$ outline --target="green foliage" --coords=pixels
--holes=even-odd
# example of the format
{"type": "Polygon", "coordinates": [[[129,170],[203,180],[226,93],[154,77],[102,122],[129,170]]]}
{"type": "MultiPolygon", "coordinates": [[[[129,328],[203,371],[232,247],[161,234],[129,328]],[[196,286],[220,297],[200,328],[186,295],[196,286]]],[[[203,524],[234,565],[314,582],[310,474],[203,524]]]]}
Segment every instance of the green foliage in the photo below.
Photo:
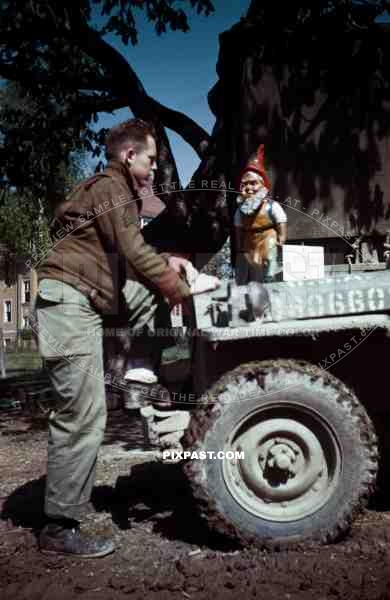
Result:
{"type": "MultiPolygon", "coordinates": [[[[355,29],[365,29],[371,25],[382,15],[390,9],[390,2],[382,0],[319,0],[292,0],[280,9],[280,4],[271,0],[252,0],[248,13],[249,18],[254,18],[269,28],[278,24],[278,26],[274,31],[288,33],[306,28],[311,31],[314,37],[320,31],[328,28],[330,24],[346,32],[355,29]]],[[[328,40],[331,42],[331,35],[328,40]]]]}
{"type": "MultiPolygon", "coordinates": [[[[93,128],[101,111],[111,112],[117,108],[128,106],[140,117],[149,118],[157,108],[155,102],[145,117],[143,111],[151,100],[127,60],[105,40],[107,33],[126,44],[138,42],[137,18],[143,11],[158,35],[171,31],[188,31],[191,11],[208,16],[215,10],[211,0],[82,0],[65,3],[60,0],[3,0],[0,4],[0,76],[15,83],[0,92],[0,185],[14,187],[23,199],[27,191],[38,214],[40,202],[45,208],[64,195],[74,153],[90,152],[97,157],[101,156],[104,131],[93,128]]],[[[347,90],[356,89],[355,78],[372,76],[372,85],[364,102],[364,109],[374,111],[378,97],[377,90],[389,90],[389,65],[386,37],[379,32],[375,20],[385,11],[389,11],[390,3],[383,0],[292,0],[282,5],[274,0],[252,0],[248,15],[254,40],[249,35],[225,54],[226,66],[221,60],[219,71],[224,85],[234,84],[234,74],[248,56],[253,57],[252,80],[260,76],[261,64],[268,63],[280,69],[281,102],[286,124],[298,99],[310,104],[314,89],[330,93],[330,99],[341,97],[347,111],[353,101],[356,105],[362,100],[356,95],[351,100],[347,90]],[[282,81],[282,64],[290,67],[291,88],[282,81]],[[356,53],[356,69],[349,69],[351,53],[356,53]],[[354,44],[360,33],[365,38],[362,45],[354,44]],[[336,65],[337,77],[332,76],[336,65]]],[[[223,94],[223,100],[215,103],[216,117],[223,121],[230,94],[223,94]]],[[[224,148],[210,161],[223,167],[233,158],[224,148]]],[[[172,162],[169,149],[165,148],[164,170],[168,172],[172,162]]],[[[210,222],[211,210],[209,206],[204,212],[210,222]]],[[[162,118],[157,116],[157,125],[162,125],[162,118]]],[[[189,130],[187,121],[181,130],[189,130]]]]}
{"type": "MultiPolygon", "coordinates": [[[[94,156],[100,156],[105,133],[94,129],[100,109],[110,112],[115,108],[109,104],[117,99],[118,90],[126,78],[103,59],[111,48],[102,37],[109,32],[125,43],[137,43],[136,13],[143,10],[159,35],[169,30],[188,31],[188,11],[195,10],[200,14],[210,15],[214,9],[211,0],[83,0],[73,3],[64,3],[57,0],[3,0],[0,5],[0,76],[13,83],[0,90],[0,183],[14,186],[22,194],[28,193],[48,206],[53,205],[62,197],[67,185],[66,178],[72,165],[72,156],[76,153],[90,152],[94,156]]],[[[123,69],[127,64],[119,54],[123,69]]]]}
{"type": "Polygon", "coordinates": [[[79,138],[74,137],[80,133],[80,122],[69,122],[59,101],[59,97],[53,93],[43,95],[35,88],[25,88],[18,84],[12,83],[0,89],[0,131],[1,139],[0,154],[2,158],[0,168],[0,183],[14,186],[23,194],[28,193],[44,201],[52,194],[52,199],[62,196],[67,191],[70,181],[79,179],[83,170],[81,151],[85,149],[79,138]]]}
{"type": "Polygon", "coordinates": [[[33,371],[37,370],[38,371],[42,369],[42,359],[40,355],[37,351],[32,351],[28,352],[22,350],[18,352],[18,351],[10,349],[12,350],[5,352],[5,361],[6,371],[10,374],[13,372],[33,371]]]}
{"type": "Polygon", "coordinates": [[[210,0],[194,0],[178,2],[177,0],[132,0],[128,1],[106,0],[102,2],[101,0],[94,0],[94,3],[100,8],[101,16],[106,17],[106,21],[100,31],[102,34],[109,33],[113,33],[119,37],[124,44],[128,44],[129,41],[134,45],[138,43],[138,34],[136,24],[136,17],[134,9],[145,12],[148,19],[154,26],[156,33],[160,35],[167,32],[169,29],[173,31],[179,30],[185,32],[189,30],[188,15],[178,4],[188,4],[200,14],[210,15],[214,10],[214,6],[210,0]]]}
{"type": "Polygon", "coordinates": [[[41,253],[48,249],[50,243],[48,230],[51,211],[55,202],[49,203],[48,200],[62,198],[73,185],[84,176],[85,168],[85,155],[77,150],[70,130],[67,137],[62,138],[58,149],[53,142],[56,137],[51,135],[56,114],[51,97],[42,98],[17,84],[12,83],[0,90],[0,130],[2,137],[4,158],[0,168],[0,241],[6,246],[9,257],[16,255],[28,255],[38,247],[41,253]]]}
{"type": "Polygon", "coordinates": [[[29,255],[37,247],[44,249],[49,247],[49,235],[48,220],[43,213],[42,209],[37,211],[37,206],[39,206],[39,202],[35,202],[33,197],[26,195],[22,196],[15,191],[4,190],[0,195],[0,240],[7,248],[9,255],[29,255]]]}
{"type": "Polygon", "coordinates": [[[28,328],[25,328],[21,330],[20,336],[22,340],[29,341],[33,339],[34,335],[32,330],[28,328]]]}

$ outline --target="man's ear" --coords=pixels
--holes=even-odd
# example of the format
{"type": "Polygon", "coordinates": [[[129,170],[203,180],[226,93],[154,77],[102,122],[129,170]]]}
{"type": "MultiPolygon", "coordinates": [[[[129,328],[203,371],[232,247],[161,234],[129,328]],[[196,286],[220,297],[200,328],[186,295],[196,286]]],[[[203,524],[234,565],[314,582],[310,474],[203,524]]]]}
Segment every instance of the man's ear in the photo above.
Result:
{"type": "Polygon", "coordinates": [[[132,148],[130,148],[127,153],[127,156],[126,161],[128,165],[129,166],[131,167],[136,154],[135,150],[132,148]]]}
{"type": "Polygon", "coordinates": [[[136,154],[135,150],[134,149],[130,147],[122,151],[120,155],[121,162],[122,162],[130,167],[132,163],[136,154]]]}

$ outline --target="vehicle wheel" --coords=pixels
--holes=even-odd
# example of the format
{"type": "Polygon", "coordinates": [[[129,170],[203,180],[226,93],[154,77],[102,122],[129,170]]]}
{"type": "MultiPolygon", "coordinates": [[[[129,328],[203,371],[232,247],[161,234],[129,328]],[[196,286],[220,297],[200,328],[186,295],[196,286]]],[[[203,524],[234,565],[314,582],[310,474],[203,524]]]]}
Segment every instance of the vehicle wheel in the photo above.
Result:
{"type": "Polygon", "coordinates": [[[223,377],[208,393],[209,401],[193,416],[185,440],[185,445],[198,454],[183,466],[200,512],[212,528],[244,543],[255,543],[261,546],[285,547],[313,539],[324,543],[335,540],[348,529],[356,513],[364,507],[374,486],[377,472],[377,451],[376,436],[367,413],[354,394],[339,380],[325,372],[314,374],[316,367],[307,363],[285,360],[256,362],[240,366],[223,377]],[[218,460],[207,455],[207,460],[195,459],[202,452],[244,452],[245,458],[218,460]]]}

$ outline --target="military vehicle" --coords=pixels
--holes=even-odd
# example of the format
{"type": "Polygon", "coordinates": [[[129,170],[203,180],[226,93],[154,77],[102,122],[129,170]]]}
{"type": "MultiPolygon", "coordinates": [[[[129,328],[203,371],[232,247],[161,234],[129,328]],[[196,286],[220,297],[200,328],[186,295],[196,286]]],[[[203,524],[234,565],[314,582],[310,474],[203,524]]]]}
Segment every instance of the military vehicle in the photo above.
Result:
{"type": "Polygon", "coordinates": [[[383,269],[369,272],[338,273],[314,280],[242,286],[227,282],[216,293],[194,296],[194,317],[192,366],[194,395],[197,399],[183,443],[188,453],[184,467],[200,514],[213,529],[247,544],[284,547],[307,541],[331,542],[340,538],[349,528],[355,516],[366,504],[375,487],[379,456],[377,434],[372,419],[380,429],[383,422],[382,413],[386,412],[386,397],[372,392],[376,368],[385,372],[387,340],[390,329],[390,271],[383,269]],[[217,460],[219,451],[230,453],[231,459],[217,460]]]}
{"type": "MultiPolygon", "coordinates": [[[[188,331],[192,342],[190,394],[173,395],[180,422],[190,408],[190,421],[182,420],[180,436],[183,452],[176,451],[176,459],[181,459],[200,515],[211,528],[244,544],[285,547],[309,541],[328,542],[336,540],[348,530],[355,516],[367,503],[375,488],[379,462],[378,435],[386,431],[384,416],[388,411],[386,395],[378,391],[380,374],[386,379],[386,352],[390,327],[390,270],[380,267],[369,272],[340,272],[315,280],[237,286],[226,280],[218,290],[193,297],[193,321],[188,331]],[[222,451],[227,458],[218,459],[222,451]]],[[[164,427],[170,416],[142,407],[149,438],[158,443],[170,428],[164,427]]],[[[387,439],[380,435],[382,447],[387,439]]]]}

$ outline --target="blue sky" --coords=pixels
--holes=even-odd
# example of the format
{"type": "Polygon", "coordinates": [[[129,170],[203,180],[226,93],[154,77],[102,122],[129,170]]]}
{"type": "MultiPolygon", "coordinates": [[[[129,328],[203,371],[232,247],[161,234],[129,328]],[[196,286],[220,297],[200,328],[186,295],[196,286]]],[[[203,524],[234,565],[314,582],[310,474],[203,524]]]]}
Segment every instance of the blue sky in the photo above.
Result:
{"type": "MultiPolygon", "coordinates": [[[[139,31],[139,42],[137,46],[124,46],[112,36],[107,36],[106,40],[126,56],[145,87],[148,94],[170,107],[185,113],[210,132],[214,123],[214,119],[207,102],[207,94],[217,79],[215,67],[218,55],[218,34],[229,28],[244,15],[251,0],[214,0],[215,13],[209,17],[199,16],[193,10],[190,14],[189,24],[191,28],[189,32],[169,32],[161,36],[156,35],[153,28],[139,11],[138,27],[139,31]]],[[[176,134],[168,131],[178,168],[183,184],[189,180],[199,161],[193,150],[176,134]]],[[[101,114],[98,127],[109,127],[131,117],[129,109],[122,109],[112,114],[101,114]]]]}

